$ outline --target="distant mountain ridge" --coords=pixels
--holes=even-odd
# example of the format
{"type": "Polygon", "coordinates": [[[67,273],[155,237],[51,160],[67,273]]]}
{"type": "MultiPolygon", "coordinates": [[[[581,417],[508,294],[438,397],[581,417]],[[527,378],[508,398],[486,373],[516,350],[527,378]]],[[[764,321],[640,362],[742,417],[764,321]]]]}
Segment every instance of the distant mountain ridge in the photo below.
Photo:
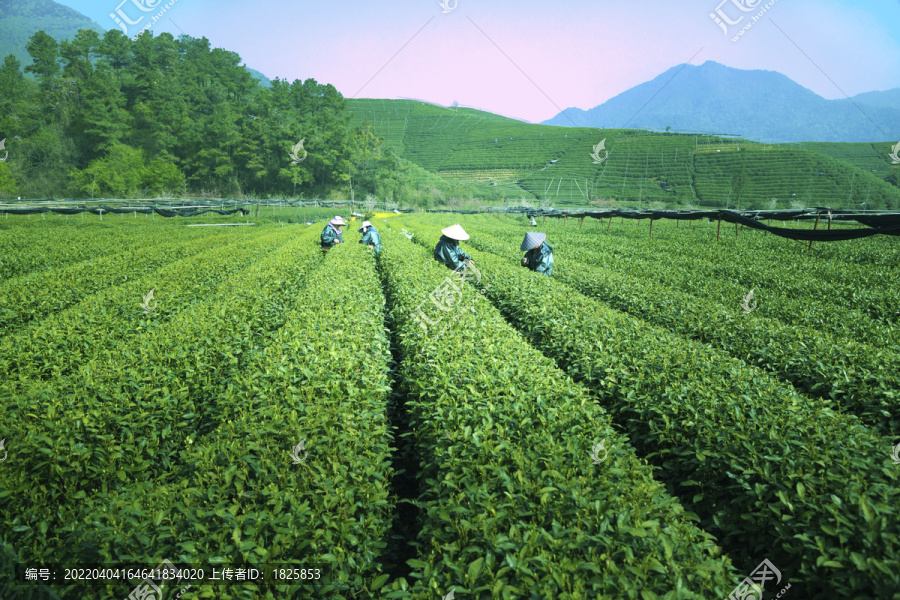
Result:
{"type": "Polygon", "coordinates": [[[900,89],[860,94],[851,99],[827,100],[780,73],[771,71],[734,69],[708,60],[704,65],[679,65],[668,70],[652,80],[634,87],[589,110],[569,108],[543,124],[591,127],[665,129],[726,133],[770,143],[814,141],[831,142],[882,142],[900,139],[900,89]]]}
{"type": "Polygon", "coordinates": [[[872,106],[900,109],[900,87],[895,89],[884,91],[877,91],[862,93],[850,98],[855,102],[872,106]]]}

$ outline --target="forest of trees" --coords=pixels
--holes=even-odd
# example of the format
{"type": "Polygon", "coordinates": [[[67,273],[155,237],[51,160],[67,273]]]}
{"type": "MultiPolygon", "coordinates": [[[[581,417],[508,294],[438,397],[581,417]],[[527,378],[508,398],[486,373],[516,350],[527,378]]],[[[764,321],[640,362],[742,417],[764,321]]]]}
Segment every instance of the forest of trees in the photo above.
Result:
{"type": "Polygon", "coordinates": [[[208,40],[145,32],[133,41],[116,29],[102,35],[83,28],[72,41],[57,41],[43,31],[36,32],[26,45],[34,63],[24,68],[13,55],[6,56],[0,69],[0,139],[4,139],[8,158],[0,164],[0,198],[73,198],[114,197],[125,198],[194,195],[221,197],[331,197],[348,194],[351,182],[356,196],[373,195],[382,200],[414,204],[431,204],[411,181],[423,175],[400,159],[367,126],[352,130],[346,100],[333,86],[310,79],[290,83],[277,79],[266,89],[243,67],[237,53],[210,48],[208,40]],[[300,164],[292,164],[289,152],[302,138],[307,155],[300,164]]]}

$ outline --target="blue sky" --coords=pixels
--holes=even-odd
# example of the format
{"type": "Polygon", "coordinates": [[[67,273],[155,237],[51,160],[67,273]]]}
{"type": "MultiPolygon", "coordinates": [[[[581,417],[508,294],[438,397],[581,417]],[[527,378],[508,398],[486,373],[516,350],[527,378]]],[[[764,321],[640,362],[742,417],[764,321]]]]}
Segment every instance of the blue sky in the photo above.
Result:
{"type": "Polygon", "coordinates": [[[346,97],[417,98],[446,105],[455,102],[534,122],[547,120],[569,105],[588,109],[683,62],[699,65],[709,59],[735,68],[777,71],[826,98],[841,98],[868,91],[900,88],[900,0],[680,0],[556,0],[552,2],[443,0],[450,10],[445,13],[438,0],[400,0],[389,2],[282,0],[177,0],[167,9],[165,0],[84,0],[56,0],[88,16],[107,29],[118,27],[110,16],[118,8],[133,21],[145,15],[141,23],[130,27],[129,34],[136,33],[150,17],[166,10],[152,30],[208,38],[212,46],[237,52],[247,65],[269,76],[290,80],[311,78],[335,85],[346,97]],[[735,42],[731,38],[764,9],[764,14],[735,42]],[[154,8],[143,13],[134,3],[154,8]],[[726,24],[727,34],[710,15],[726,24]]]}

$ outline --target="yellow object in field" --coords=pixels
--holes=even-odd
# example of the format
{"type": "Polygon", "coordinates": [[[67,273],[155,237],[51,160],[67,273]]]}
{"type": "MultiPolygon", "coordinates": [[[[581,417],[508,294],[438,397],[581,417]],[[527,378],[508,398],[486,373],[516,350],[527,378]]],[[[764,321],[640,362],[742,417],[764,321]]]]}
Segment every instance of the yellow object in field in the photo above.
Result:
{"type": "Polygon", "coordinates": [[[357,218],[352,216],[351,218],[351,222],[355,221],[356,219],[357,218]]]}
{"type": "Polygon", "coordinates": [[[397,214],[392,212],[390,213],[376,213],[374,214],[374,218],[381,219],[397,216],[397,214]]]}

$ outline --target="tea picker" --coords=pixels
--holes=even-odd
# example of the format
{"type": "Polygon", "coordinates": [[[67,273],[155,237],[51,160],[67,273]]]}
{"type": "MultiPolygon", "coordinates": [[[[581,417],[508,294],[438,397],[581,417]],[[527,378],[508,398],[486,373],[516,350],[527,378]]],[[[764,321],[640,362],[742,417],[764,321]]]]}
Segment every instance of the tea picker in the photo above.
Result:
{"type": "Polygon", "coordinates": [[[549,276],[552,274],[553,259],[552,248],[545,241],[547,237],[545,233],[531,232],[527,232],[520,249],[526,253],[522,260],[522,266],[526,267],[533,271],[549,276]]]}
{"type": "Polygon", "coordinates": [[[360,243],[364,244],[374,251],[376,257],[383,247],[380,236],[378,233],[376,228],[368,221],[364,221],[358,230],[364,234],[360,242],[360,243]]]}
{"type": "Polygon", "coordinates": [[[336,216],[325,227],[321,235],[321,242],[323,255],[327,253],[335,244],[343,243],[342,232],[340,227],[347,225],[345,221],[340,216],[336,216]]]}
{"type": "Polygon", "coordinates": [[[434,251],[434,259],[445,264],[448,267],[454,270],[462,268],[464,264],[473,264],[473,259],[459,248],[459,241],[469,240],[468,235],[458,223],[442,230],[442,235],[434,251]]]}

